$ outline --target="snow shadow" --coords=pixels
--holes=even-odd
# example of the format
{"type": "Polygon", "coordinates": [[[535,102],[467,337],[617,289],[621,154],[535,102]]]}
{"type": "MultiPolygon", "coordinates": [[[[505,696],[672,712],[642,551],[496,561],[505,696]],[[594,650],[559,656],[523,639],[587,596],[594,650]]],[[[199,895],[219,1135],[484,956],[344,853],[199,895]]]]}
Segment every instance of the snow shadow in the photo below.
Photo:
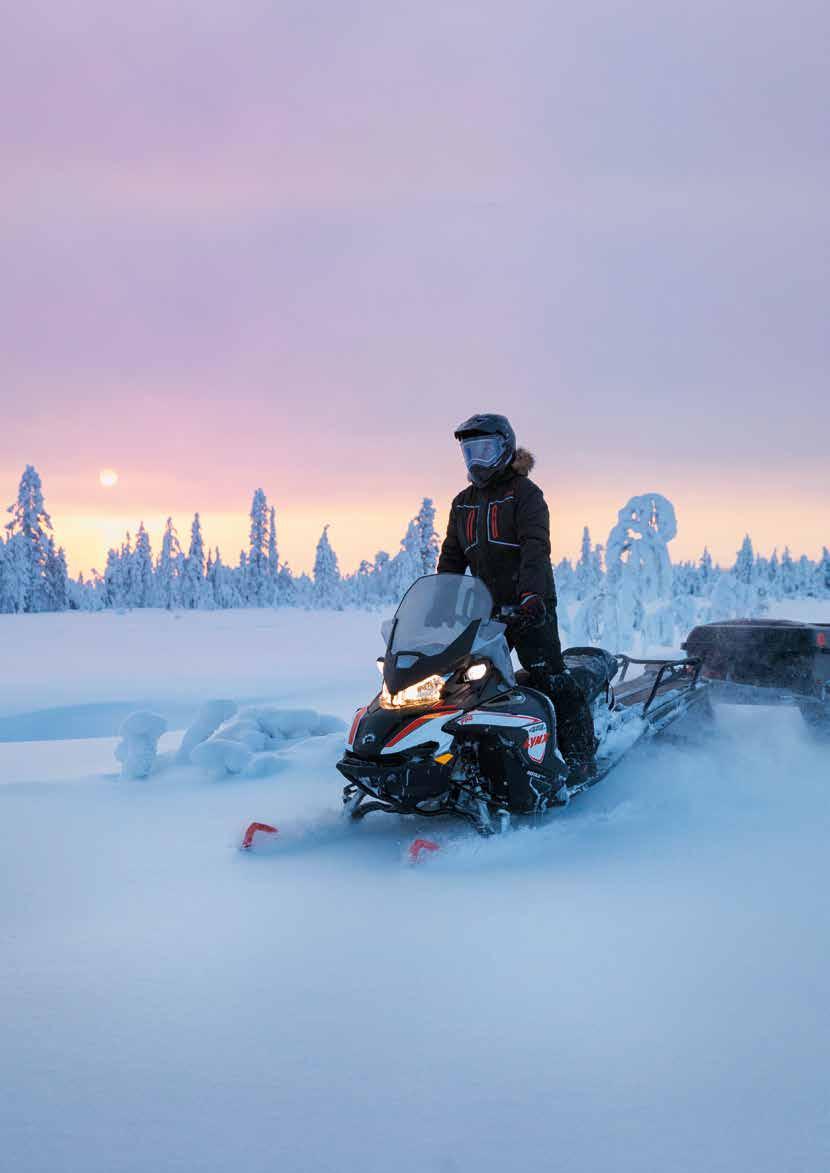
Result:
{"type": "MultiPolygon", "coordinates": [[[[145,698],[141,699],[96,702],[48,708],[0,717],[0,743],[44,741],[82,740],[103,737],[116,737],[125,719],[136,710],[152,710],[165,718],[168,730],[175,731],[187,728],[195,718],[201,706],[201,700],[185,701],[162,701],[145,698]]],[[[263,698],[251,697],[247,698],[236,698],[239,705],[258,704],[263,698]]]]}

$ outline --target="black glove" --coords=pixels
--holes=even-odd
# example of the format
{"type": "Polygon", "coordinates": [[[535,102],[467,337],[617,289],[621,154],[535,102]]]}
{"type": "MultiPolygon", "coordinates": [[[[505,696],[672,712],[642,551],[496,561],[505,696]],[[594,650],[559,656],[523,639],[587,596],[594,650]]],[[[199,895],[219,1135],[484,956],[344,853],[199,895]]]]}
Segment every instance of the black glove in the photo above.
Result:
{"type": "Polygon", "coordinates": [[[547,610],[544,600],[540,595],[533,593],[525,593],[522,597],[518,609],[510,618],[510,627],[513,633],[520,633],[543,625],[547,617],[547,610]]]}

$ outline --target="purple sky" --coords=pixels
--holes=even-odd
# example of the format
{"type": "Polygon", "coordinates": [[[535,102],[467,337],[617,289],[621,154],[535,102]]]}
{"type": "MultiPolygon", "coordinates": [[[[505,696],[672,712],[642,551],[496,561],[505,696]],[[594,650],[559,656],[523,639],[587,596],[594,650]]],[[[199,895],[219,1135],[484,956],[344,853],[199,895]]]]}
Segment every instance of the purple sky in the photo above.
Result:
{"type": "Polygon", "coordinates": [[[828,5],[816,2],[505,3],[143,2],[67,2],[18,5],[4,14],[0,286],[0,498],[11,500],[23,463],[35,462],[74,565],[101,564],[113,529],[173,512],[182,531],[197,507],[213,521],[206,538],[242,545],[249,494],[260,483],[280,510],[283,552],[297,569],[308,566],[323,522],[346,567],[398,539],[423,493],[444,504],[464,482],[451,428],[473,410],[504,410],[539,458],[538,478],[551,502],[557,555],[575,551],[584,521],[604,540],[620,506],[633,493],[657,489],[675,500],[681,525],[674,556],[694,555],[706,539],[727,560],[748,528],[763,549],[786,543],[814,554],[830,537],[826,468],[830,449],[828,291],[830,268],[828,5]],[[107,465],[122,474],[117,490],[102,490],[96,476],[107,465]]]}

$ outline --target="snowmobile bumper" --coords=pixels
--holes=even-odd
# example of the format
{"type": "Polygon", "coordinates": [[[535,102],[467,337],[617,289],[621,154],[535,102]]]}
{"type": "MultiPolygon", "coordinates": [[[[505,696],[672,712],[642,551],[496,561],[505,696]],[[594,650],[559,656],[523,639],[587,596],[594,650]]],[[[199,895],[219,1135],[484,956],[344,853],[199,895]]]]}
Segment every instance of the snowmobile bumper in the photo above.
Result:
{"type": "Polygon", "coordinates": [[[449,792],[451,765],[438,763],[430,754],[408,755],[388,755],[382,760],[364,758],[347,751],[337,764],[337,768],[348,781],[369,797],[388,803],[396,810],[427,813],[420,804],[427,803],[439,803],[449,792]]]}

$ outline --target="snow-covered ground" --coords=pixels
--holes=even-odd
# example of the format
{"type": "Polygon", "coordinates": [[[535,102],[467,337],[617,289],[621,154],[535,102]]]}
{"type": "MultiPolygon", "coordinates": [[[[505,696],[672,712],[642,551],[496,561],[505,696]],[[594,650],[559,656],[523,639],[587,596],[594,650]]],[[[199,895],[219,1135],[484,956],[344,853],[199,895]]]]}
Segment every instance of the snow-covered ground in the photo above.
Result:
{"type": "Polygon", "coordinates": [[[830,1160],[830,1121],[826,1103],[830,793],[827,755],[809,741],[795,710],[720,710],[716,737],[698,747],[658,744],[634,752],[611,777],[544,828],[484,843],[467,837],[415,869],[403,863],[415,825],[377,816],[344,835],[338,827],[340,733],[287,742],[272,778],[219,780],[194,767],[170,767],[142,782],[119,779],[115,732],[128,711],[150,707],[168,718],[161,749],[174,749],[201,702],[214,696],[317,709],[345,719],[377,686],[378,617],[369,613],[209,612],[0,616],[0,860],[0,1064],[3,1167],[21,1173],[271,1170],[452,1171],[528,1170],[819,1171],[830,1160]],[[253,856],[235,850],[251,818],[280,824],[283,840],[253,856]]]}

